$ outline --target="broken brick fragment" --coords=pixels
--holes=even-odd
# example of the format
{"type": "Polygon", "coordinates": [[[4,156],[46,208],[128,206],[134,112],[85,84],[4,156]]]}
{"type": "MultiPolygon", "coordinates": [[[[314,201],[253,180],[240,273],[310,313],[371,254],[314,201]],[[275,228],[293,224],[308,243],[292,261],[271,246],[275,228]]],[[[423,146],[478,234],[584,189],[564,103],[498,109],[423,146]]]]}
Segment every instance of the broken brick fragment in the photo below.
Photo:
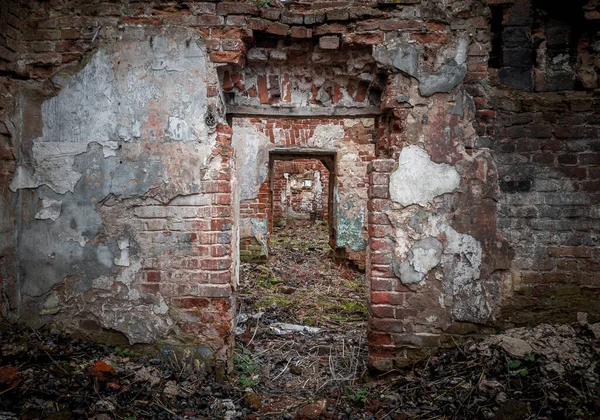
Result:
{"type": "Polygon", "coordinates": [[[19,374],[18,370],[12,366],[8,365],[9,366],[0,367],[0,389],[5,388],[13,388],[18,385],[20,381],[19,374]]]}
{"type": "Polygon", "coordinates": [[[87,376],[94,377],[101,381],[106,381],[112,377],[115,373],[114,368],[102,360],[98,360],[90,369],[87,373],[87,376]]]}

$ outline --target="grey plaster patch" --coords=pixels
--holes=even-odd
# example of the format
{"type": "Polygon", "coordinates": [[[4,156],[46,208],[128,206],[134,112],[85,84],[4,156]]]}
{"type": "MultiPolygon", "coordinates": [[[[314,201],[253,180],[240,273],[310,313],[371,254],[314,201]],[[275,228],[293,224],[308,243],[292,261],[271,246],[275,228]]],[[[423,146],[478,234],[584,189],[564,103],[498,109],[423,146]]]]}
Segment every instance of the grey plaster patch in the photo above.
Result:
{"type": "Polygon", "coordinates": [[[192,195],[178,196],[171,200],[168,204],[175,206],[204,206],[212,204],[212,197],[208,194],[190,194],[192,195]]]}
{"type": "Polygon", "coordinates": [[[381,65],[388,67],[392,67],[418,79],[419,74],[418,67],[419,52],[414,44],[409,44],[403,41],[397,40],[392,40],[392,41],[375,46],[372,54],[374,59],[381,65]]]}
{"type": "Polygon", "coordinates": [[[61,216],[52,224],[36,221],[23,224],[23,229],[20,236],[18,253],[20,261],[23,261],[21,290],[24,295],[39,296],[47,292],[56,284],[62,281],[65,276],[73,275],[95,276],[106,269],[106,265],[91,263],[97,261],[97,246],[86,246],[87,242],[94,237],[101,230],[103,223],[93,203],[76,200],[72,194],[66,194],[63,199],[61,216]]]}
{"type": "MultiPolygon", "coordinates": [[[[206,94],[207,74],[206,54],[193,39],[182,39],[177,42],[171,42],[164,36],[155,36],[151,42],[124,43],[121,50],[114,52],[101,48],[78,74],[70,77],[53,77],[54,82],[63,85],[58,95],[45,101],[42,105],[43,136],[33,140],[33,168],[18,170],[11,183],[11,189],[32,188],[45,184],[61,195],[72,190],[83,174],[72,169],[75,156],[85,153],[90,143],[102,145],[103,157],[118,156],[119,141],[138,140],[146,129],[149,139],[155,139],[164,133],[169,139],[185,142],[197,142],[200,147],[199,154],[205,157],[203,164],[207,164],[216,138],[205,125],[204,116],[207,110],[206,94]],[[147,68],[151,64],[156,71],[148,73],[147,68]],[[157,61],[162,64],[156,69],[157,61]]],[[[128,176],[126,172],[116,174],[116,178],[128,176]]],[[[130,180],[124,179],[125,185],[130,180]]]]}
{"type": "Polygon", "coordinates": [[[436,93],[446,93],[451,91],[455,87],[462,82],[467,73],[467,64],[457,64],[455,60],[449,60],[449,61],[441,65],[437,73],[421,75],[419,81],[419,91],[422,96],[430,96],[436,93]]]}
{"type": "Polygon", "coordinates": [[[445,93],[449,92],[462,82],[467,73],[467,67],[466,63],[468,43],[467,39],[460,39],[454,59],[448,60],[442,64],[437,72],[432,74],[422,74],[419,78],[419,91],[422,96],[430,96],[436,93],[445,93]]]}
{"type": "Polygon", "coordinates": [[[440,263],[443,247],[442,243],[434,237],[427,237],[417,242],[412,246],[406,259],[401,264],[395,259],[393,265],[395,275],[400,278],[403,284],[413,284],[422,282],[430,271],[440,263]]]}
{"type": "Polygon", "coordinates": [[[391,174],[389,187],[391,199],[404,206],[415,204],[423,206],[430,202],[437,196],[454,191],[460,185],[460,176],[454,167],[446,164],[438,164],[431,161],[427,153],[417,146],[412,145],[403,148],[400,155],[398,168],[391,174]]]}
{"type": "Polygon", "coordinates": [[[445,278],[444,287],[444,292],[447,296],[451,296],[453,301],[452,308],[452,314],[455,320],[481,323],[486,321],[492,314],[496,306],[495,301],[499,298],[497,291],[490,290],[480,278],[480,270],[482,259],[482,248],[480,242],[470,235],[456,232],[452,227],[448,226],[445,230],[446,238],[446,246],[442,258],[445,278]]]}
{"type": "Polygon", "coordinates": [[[240,220],[239,227],[240,237],[244,238],[253,237],[261,244],[262,248],[262,253],[267,256],[268,252],[268,246],[267,242],[268,228],[268,219],[244,218],[240,220]]]}
{"type": "Polygon", "coordinates": [[[19,189],[36,188],[43,183],[41,179],[29,168],[24,166],[17,166],[15,173],[9,185],[9,189],[14,192],[15,192],[19,189]]]}
{"type": "Polygon", "coordinates": [[[392,57],[392,65],[403,72],[407,74],[416,78],[418,77],[418,63],[419,55],[417,50],[413,44],[405,45],[398,46],[394,53],[392,57]]]}
{"type": "Polygon", "coordinates": [[[35,218],[40,220],[44,220],[49,219],[53,221],[57,220],[61,213],[62,201],[55,200],[48,198],[42,198],[42,208],[36,213],[35,218]]]}
{"type": "Polygon", "coordinates": [[[101,311],[98,315],[99,321],[104,328],[110,329],[121,332],[127,337],[131,345],[138,343],[153,343],[165,336],[172,330],[174,323],[170,317],[164,318],[155,316],[154,311],[156,305],[139,305],[125,302],[112,302],[102,305],[101,311]]]}
{"type": "Polygon", "coordinates": [[[242,200],[253,199],[257,197],[260,187],[266,179],[268,168],[268,147],[270,143],[268,138],[262,133],[257,130],[253,125],[242,119],[235,119],[233,128],[232,145],[235,151],[237,179],[239,180],[240,198],[242,200]]]}

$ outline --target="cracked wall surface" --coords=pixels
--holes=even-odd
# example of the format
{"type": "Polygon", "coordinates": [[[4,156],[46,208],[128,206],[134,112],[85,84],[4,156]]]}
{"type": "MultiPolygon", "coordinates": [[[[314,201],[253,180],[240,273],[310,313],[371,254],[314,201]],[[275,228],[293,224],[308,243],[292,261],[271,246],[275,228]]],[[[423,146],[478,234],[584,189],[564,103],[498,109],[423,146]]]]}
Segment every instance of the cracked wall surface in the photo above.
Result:
{"type": "Polygon", "coordinates": [[[187,337],[190,342],[204,346],[212,356],[229,345],[231,320],[232,234],[233,215],[229,203],[230,182],[228,136],[221,135],[215,124],[206,125],[207,114],[218,111],[219,101],[207,98],[207,86],[217,77],[201,38],[191,32],[133,29],[124,30],[118,42],[101,46],[79,69],[57,73],[51,81],[57,94],[49,98],[31,98],[26,87],[22,90],[24,115],[15,115],[40,128],[21,134],[21,148],[24,152],[8,188],[20,196],[22,208],[18,237],[18,257],[20,264],[20,317],[35,325],[51,322],[95,336],[123,337],[131,344],[150,344],[187,337]]]}
{"type": "Polygon", "coordinates": [[[253,259],[267,254],[270,211],[269,193],[270,181],[268,173],[269,151],[300,153],[304,150],[309,152],[325,152],[336,156],[334,169],[336,177],[333,197],[335,245],[345,251],[351,259],[364,263],[366,244],[367,163],[374,158],[372,139],[375,122],[371,118],[349,119],[315,118],[292,119],[282,118],[233,118],[233,146],[236,151],[237,167],[241,200],[240,237],[246,251],[258,251],[247,255],[253,259]]]}
{"type": "Polygon", "coordinates": [[[572,321],[578,309],[598,314],[598,127],[598,41],[600,9],[592,0],[564,9],[540,0],[358,0],[346,2],[301,0],[278,8],[252,1],[167,3],[155,1],[103,3],[68,0],[59,3],[7,1],[0,6],[0,278],[2,315],[37,325],[52,322],[99,338],[148,343],[164,340],[193,344],[196,353],[225,364],[229,356],[240,237],[252,238],[251,245],[263,250],[268,236],[268,152],[274,148],[305,148],[336,153],[335,226],[339,246],[364,261],[369,287],[369,362],[372,369],[392,369],[470,334],[549,320],[572,321]]]}

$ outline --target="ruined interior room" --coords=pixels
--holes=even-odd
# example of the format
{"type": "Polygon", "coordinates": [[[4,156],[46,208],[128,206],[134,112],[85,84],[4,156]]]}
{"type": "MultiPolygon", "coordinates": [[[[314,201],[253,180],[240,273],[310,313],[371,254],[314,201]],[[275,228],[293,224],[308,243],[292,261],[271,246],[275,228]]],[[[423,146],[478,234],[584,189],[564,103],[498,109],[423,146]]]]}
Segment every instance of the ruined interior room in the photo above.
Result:
{"type": "Polygon", "coordinates": [[[90,0],[5,0],[0,2],[0,395],[0,410],[13,418],[36,418],[68,411],[73,418],[114,413],[120,418],[284,416],[302,418],[413,418],[506,418],[510,409],[521,419],[534,412],[541,418],[595,418],[600,411],[600,372],[596,364],[600,325],[600,1],[576,0],[566,4],[540,0],[234,0],[226,1],[90,0]],[[70,400],[76,389],[87,390],[86,398],[70,400]]]}

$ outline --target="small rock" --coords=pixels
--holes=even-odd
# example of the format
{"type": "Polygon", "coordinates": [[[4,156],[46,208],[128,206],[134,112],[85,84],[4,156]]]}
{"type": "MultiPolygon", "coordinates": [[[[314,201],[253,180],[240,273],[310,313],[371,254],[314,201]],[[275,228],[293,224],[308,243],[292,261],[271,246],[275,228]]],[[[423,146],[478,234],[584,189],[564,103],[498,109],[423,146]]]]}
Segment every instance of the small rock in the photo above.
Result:
{"type": "Polygon", "coordinates": [[[297,413],[295,417],[296,420],[315,420],[320,418],[321,414],[325,412],[327,408],[327,400],[323,399],[307,405],[300,409],[297,413]]]}
{"type": "Polygon", "coordinates": [[[588,321],[588,313],[584,312],[577,312],[577,320],[580,325],[583,326],[587,325],[588,321]]]}
{"type": "Polygon", "coordinates": [[[164,388],[163,393],[164,396],[170,399],[173,399],[179,395],[179,387],[175,381],[167,381],[164,388]]]}
{"type": "Polygon", "coordinates": [[[527,403],[516,400],[510,400],[503,404],[493,418],[496,420],[520,420],[528,417],[530,410],[529,406],[527,403]]]}
{"type": "Polygon", "coordinates": [[[544,366],[545,370],[551,372],[561,375],[565,373],[565,369],[560,363],[556,362],[550,362],[544,366]]]}
{"type": "Polygon", "coordinates": [[[516,338],[508,336],[503,336],[500,345],[506,352],[515,357],[524,357],[528,354],[532,353],[533,349],[529,343],[521,339],[516,338]]]}
{"type": "Polygon", "coordinates": [[[496,392],[504,387],[500,382],[496,381],[490,381],[483,379],[479,384],[479,390],[488,394],[495,394],[496,392]]]}
{"type": "Polygon", "coordinates": [[[1,350],[1,354],[4,356],[19,356],[23,355],[28,351],[28,347],[27,344],[6,344],[2,346],[1,350]]]}
{"type": "Polygon", "coordinates": [[[588,327],[592,332],[597,340],[600,340],[600,323],[596,323],[594,324],[588,324],[588,327]]]}
{"type": "Polygon", "coordinates": [[[289,369],[290,372],[295,375],[302,375],[303,371],[303,370],[300,366],[292,365],[289,369]]]}
{"type": "Polygon", "coordinates": [[[246,394],[246,401],[250,407],[254,409],[255,410],[260,410],[262,407],[262,402],[261,398],[257,393],[250,391],[249,390],[246,394]]]}
{"type": "Polygon", "coordinates": [[[498,393],[495,399],[496,403],[500,405],[504,404],[507,400],[507,395],[503,392],[499,392],[501,393],[498,393]]]}

